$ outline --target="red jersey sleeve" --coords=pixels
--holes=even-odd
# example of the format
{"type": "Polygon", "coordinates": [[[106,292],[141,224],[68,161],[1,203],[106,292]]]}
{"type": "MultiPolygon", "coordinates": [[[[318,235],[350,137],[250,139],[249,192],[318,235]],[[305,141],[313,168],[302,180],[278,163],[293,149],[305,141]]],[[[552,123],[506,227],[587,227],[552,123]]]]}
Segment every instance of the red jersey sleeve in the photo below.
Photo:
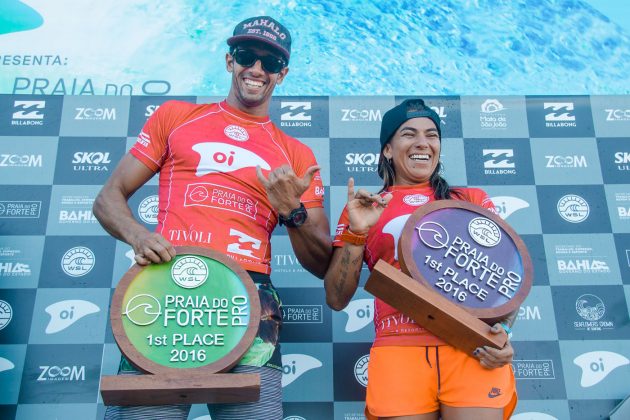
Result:
{"type": "Polygon", "coordinates": [[[478,188],[468,188],[466,191],[466,197],[467,201],[485,208],[496,214],[496,209],[491,199],[486,192],[478,188]]]}
{"type": "MultiPolygon", "coordinates": [[[[292,167],[297,176],[303,177],[308,169],[309,168],[318,164],[312,151],[309,147],[295,140],[293,148],[292,159],[292,167]]],[[[323,207],[324,195],[324,189],[320,171],[316,171],[308,188],[301,197],[301,201],[307,209],[308,208],[323,207]]]]}

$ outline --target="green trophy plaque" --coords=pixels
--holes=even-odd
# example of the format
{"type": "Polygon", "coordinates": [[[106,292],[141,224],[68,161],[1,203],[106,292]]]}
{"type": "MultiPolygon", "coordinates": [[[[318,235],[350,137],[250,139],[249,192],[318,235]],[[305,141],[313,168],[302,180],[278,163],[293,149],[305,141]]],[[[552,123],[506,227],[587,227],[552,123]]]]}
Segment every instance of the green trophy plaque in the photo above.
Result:
{"type": "Polygon", "coordinates": [[[144,266],[135,265],[123,276],[114,293],[110,311],[110,319],[114,337],[122,353],[131,364],[147,375],[126,375],[106,376],[101,378],[101,394],[105,405],[156,405],[182,403],[249,402],[259,400],[260,379],[258,374],[224,373],[233,367],[248,350],[255,338],[260,320],[260,303],[256,287],[248,273],[228,257],[215,251],[198,247],[176,247],[177,255],[168,263],[144,266]]]}

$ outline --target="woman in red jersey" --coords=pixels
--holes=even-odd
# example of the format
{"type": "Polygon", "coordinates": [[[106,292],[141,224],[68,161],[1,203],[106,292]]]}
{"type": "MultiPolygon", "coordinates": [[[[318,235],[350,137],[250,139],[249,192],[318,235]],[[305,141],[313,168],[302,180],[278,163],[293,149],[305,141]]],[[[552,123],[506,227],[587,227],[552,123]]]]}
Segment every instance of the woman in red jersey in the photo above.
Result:
{"type": "MultiPolygon", "coordinates": [[[[370,354],[365,412],[369,419],[443,420],[501,419],[510,417],[516,403],[515,379],[510,365],[514,351],[509,341],[503,349],[483,347],[476,349],[473,354],[467,354],[449,345],[397,310],[376,297],[374,318],[375,338],[370,354]]],[[[336,232],[333,259],[325,277],[327,302],[334,310],[341,310],[347,305],[356,291],[363,261],[371,271],[378,260],[382,259],[399,269],[397,243],[405,219],[420,206],[434,200],[447,199],[465,200],[494,211],[494,206],[484,191],[474,188],[451,188],[440,175],[441,130],[439,116],[419,99],[405,101],[384,114],[380,135],[381,153],[378,170],[385,184],[380,193],[373,194],[361,189],[355,193],[353,179],[348,181],[348,202],[341,215],[336,232]]],[[[499,335],[504,328],[509,333],[514,317],[514,312],[506,320],[493,326],[491,331],[499,335]]]]}

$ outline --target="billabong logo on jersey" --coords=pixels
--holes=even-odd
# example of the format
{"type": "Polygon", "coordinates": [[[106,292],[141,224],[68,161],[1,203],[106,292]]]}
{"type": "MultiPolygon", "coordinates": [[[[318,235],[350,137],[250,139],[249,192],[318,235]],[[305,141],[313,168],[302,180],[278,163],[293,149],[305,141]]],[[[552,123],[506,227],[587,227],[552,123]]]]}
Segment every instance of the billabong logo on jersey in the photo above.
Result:
{"type": "Polygon", "coordinates": [[[64,330],[86,315],[99,312],[101,310],[98,306],[91,302],[83,300],[66,300],[57,302],[46,307],[45,310],[50,316],[50,320],[45,330],[45,334],[53,334],[64,330]]]}
{"type": "Polygon", "coordinates": [[[565,220],[571,223],[580,223],[587,219],[590,212],[590,208],[588,202],[583,198],[574,194],[569,194],[560,198],[557,204],[557,210],[560,216],[565,220]]]}
{"type": "Polygon", "coordinates": [[[235,125],[228,125],[224,130],[224,134],[228,137],[234,140],[243,142],[244,141],[248,141],[249,137],[248,133],[245,128],[235,125]]]}
{"type": "Polygon", "coordinates": [[[227,246],[227,252],[233,253],[246,256],[255,259],[259,260],[261,258],[254,255],[254,250],[259,251],[261,246],[262,241],[259,239],[250,236],[244,233],[233,228],[231,228],[228,235],[237,237],[237,242],[231,243],[227,246]],[[253,248],[251,249],[245,249],[247,248],[253,248]]]}
{"type": "Polygon", "coordinates": [[[519,210],[529,207],[529,203],[521,198],[510,196],[498,196],[491,199],[495,206],[496,213],[503,219],[507,219],[510,215],[519,210]]]}
{"type": "Polygon", "coordinates": [[[600,382],[614,370],[621,366],[628,365],[630,362],[625,356],[609,351],[592,351],[576,357],[573,362],[582,369],[582,374],[580,384],[583,388],[594,386],[600,382]]]}
{"type": "Polygon", "coordinates": [[[575,121],[575,116],[570,113],[570,111],[574,111],[574,102],[544,102],[544,110],[551,109],[552,112],[547,113],[545,116],[545,121],[560,121],[564,122],[569,121],[575,121]]]}
{"type": "Polygon", "coordinates": [[[374,307],[374,299],[358,299],[350,302],[343,310],[349,317],[345,326],[345,332],[350,333],[357,331],[365,327],[371,323],[373,319],[374,307]]]}
{"type": "Polygon", "coordinates": [[[579,297],[576,301],[576,310],[578,314],[584,319],[588,321],[597,321],[603,317],[605,313],[605,306],[602,300],[598,296],[590,294],[584,294],[579,297]]]}
{"type": "Polygon", "coordinates": [[[398,250],[397,244],[401,235],[403,227],[410,216],[410,214],[399,216],[391,220],[383,227],[382,232],[388,234],[392,236],[394,241],[394,252],[395,254],[394,259],[398,260],[397,256],[398,250]]]}
{"type": "Polygon", "coordinates": [[[13,369],[15,366],[10,360],[0,357],[0,373],[5,371],[13,369]]]}
{"type": "Polygon", "coordinates": [[[363,387],[367,387],[368,379],[368,374],[369,354],[363,356],[358,359],[354,366],[354,372],[355,378],[363,387]]]}
{"type": "Polygon", "coordinates": [[[74,277],[79,277],[87,274],[91,271],[95,264],[95,255],[89,248],[81,246],[74,247],[65,252],[61,261],[61,265],[64,272],[68,275],[74,277]]]}
{"type": "Polygon", "coordinates": [[[213,172],[220,172],[227,173],[246,168],[254,168],[258,166],[265,170],[271,170],[270,165],[258,155],[246,149],[225,143],[215,142],[211,143],[198,143],[191,148],[200,155],[200,161],[196,172],[196,176],[200,177],[213,172]]]}
{"type": "Polygon", "coordinates": [[[45,101],[17,100],[14,103],[14,108],[20,109],[12,114],[13,120],[44,120],[44,115],[39,111],[45,109],[45,101]]]}
{"type": "Polygon", "coordinates": [[[283,373],[282,378],[282,386],[283,388],[289,385],[305,373],[311,370],[322,366],[322,362],[312,356],[304,354],[288,354],[282,356],[283,373]]]}

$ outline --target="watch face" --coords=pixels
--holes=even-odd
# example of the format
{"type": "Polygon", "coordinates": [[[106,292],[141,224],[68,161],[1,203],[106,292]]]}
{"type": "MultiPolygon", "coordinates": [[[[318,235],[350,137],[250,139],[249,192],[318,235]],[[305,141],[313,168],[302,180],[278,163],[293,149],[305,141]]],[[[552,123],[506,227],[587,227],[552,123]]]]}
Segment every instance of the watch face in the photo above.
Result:
{"type": "Polygon", "coordinates": [[[292,220],[295,225],[298,226],[302,225],[306,220],[307,216],[306,210],[302,210],[293,214],[292,220]]]}

